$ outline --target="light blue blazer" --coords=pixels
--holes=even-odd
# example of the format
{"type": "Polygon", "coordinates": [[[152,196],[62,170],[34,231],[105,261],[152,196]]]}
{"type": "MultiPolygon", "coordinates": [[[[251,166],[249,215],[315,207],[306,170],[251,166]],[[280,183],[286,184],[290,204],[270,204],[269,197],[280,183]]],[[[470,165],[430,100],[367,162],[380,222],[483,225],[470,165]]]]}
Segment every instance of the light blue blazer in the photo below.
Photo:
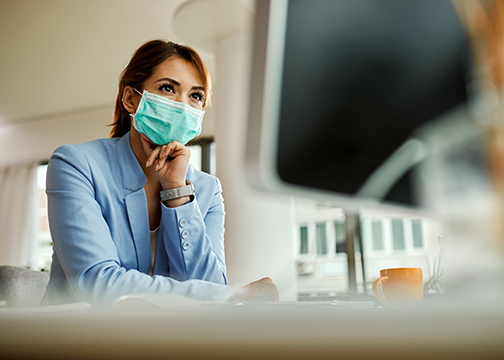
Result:
{"type": "Polygon", "coordinates": [[[177,208],[168,208],[162,204],[162,211],[153,277],[147,274],[151,258],[149,221],[146,197],[143,187],[146,183],[146,178],[132,150],[128,133],[121,138],[101,139],[80,144],[60,146],[53,154],[49,162],[47,173],[48,214],[54,249],[50,278],[43,304],[51,304],[78,301],[93,303],[109,303],[123,295],[154,292],[176,294],[200,300],[219,300],[229,297],[230,293],[227,286],[223,236],[224,232],[224,207],[220,183],[217,178],[196,170],[190,164],[187,177],[195,187],[195,199],[177,208]]]}

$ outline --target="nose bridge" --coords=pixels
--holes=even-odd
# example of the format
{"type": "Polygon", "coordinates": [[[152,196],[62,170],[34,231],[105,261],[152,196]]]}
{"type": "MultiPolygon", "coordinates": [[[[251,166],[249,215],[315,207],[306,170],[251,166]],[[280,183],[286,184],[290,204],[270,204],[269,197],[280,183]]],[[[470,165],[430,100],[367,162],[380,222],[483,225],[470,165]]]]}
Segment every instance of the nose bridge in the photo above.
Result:
{"type": "Polygon", "coordinates": [[[178,92],[176,92],[175,100],[178,102],[184,103],[188,105],[189,105],[189,96],[186,89],[185,90],[183,86],[181,86],[178,92]]]}

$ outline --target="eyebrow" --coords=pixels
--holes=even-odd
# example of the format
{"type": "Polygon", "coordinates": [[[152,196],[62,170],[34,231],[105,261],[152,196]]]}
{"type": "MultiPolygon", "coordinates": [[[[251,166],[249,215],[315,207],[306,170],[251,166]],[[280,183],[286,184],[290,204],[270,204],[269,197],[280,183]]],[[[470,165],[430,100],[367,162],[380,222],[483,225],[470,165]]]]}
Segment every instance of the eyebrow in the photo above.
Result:
{"type": "Polygon", "coordinates": [[[156,81],[157,82],[162,82],[167,81],[172,83],[177,86],[178,86],[182,85],[177,81],[170,78],[162,78],[156,81]]]}
{"type": "MultiPolygon", "coordinates": [[[[158,80],[157,79],[156,83],[159,82],[167,81],[171,83],[176,86],[180,86],[181,84],[177,81],[173,79],[169,78],[162,78],[158,80]]],[[[204,88],[201,86],[194,86],[190,89],[195,90],[200,90],[204,92],[204,88]]]]}

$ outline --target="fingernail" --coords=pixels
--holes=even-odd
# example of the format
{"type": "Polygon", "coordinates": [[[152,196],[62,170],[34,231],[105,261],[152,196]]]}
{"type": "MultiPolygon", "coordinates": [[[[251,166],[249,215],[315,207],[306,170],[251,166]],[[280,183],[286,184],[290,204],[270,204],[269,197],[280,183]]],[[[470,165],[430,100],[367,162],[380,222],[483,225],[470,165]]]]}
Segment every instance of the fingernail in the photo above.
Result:
{"type": "Polygon", "coordinates": [[[159,170],[160,167],[159,164],[156,164],[155,169],[156,171],[159,170]]]}

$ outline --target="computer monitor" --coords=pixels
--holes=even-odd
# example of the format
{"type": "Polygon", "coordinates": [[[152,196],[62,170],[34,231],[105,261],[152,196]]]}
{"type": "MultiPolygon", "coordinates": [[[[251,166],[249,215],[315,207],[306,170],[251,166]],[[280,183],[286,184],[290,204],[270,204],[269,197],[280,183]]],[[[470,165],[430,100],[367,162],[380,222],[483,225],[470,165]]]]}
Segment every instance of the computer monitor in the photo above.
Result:
{"type": "Polygon", "coordinates": [[[414,185],[413,168],[421,159],[421,146],[410,138],[419,128],[467,101],[466,90],[471,63],[468,39],[452,5],[449,0],[316,0],[263,0],[257,2],[251,92],[246,155],[246,169],[249,181],[258,188],[295,195],[308,196],[339,203],[343,206],[374,204],[378,201],[414,209],[420,203],[414,185]]]}

